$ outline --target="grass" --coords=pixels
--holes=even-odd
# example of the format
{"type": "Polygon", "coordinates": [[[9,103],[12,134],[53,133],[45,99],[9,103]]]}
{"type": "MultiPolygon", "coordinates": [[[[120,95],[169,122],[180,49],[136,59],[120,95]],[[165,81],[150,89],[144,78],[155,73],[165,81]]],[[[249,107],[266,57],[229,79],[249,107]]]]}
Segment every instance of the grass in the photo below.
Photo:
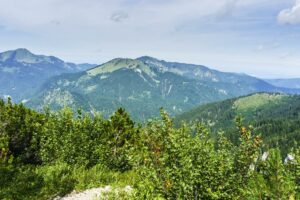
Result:
{"type": "Polygon", "coordinates": [[[123,68],[139,69],[143,71],[145,73],[152,77],[155,76],[155,75],[147,65],[140,61],[131,59],[115,59],[98,67],[92,69],[87,72],[90,76],[95,76],[100,74],[109,73],[119,70],[123,68]]]}
{"type": "Polygon", "coordinates": [[[97,165],[91,168],[87,168],[74,166],[71,166],[65,163],[55,163],[57,164],[37,167],[30,166],[24,167],[19,170],[10,169],[1,175],[3,181],[0,185],[1,186],[0,195],[0,199],[12,199],[19,200],[28,199],[32,200],[47,199],[51,199],[58,196],[63,196],[70,193],[74,190],[80,192],[89,189],[109,186],[113,188],[112,192],[121,190],[119,196],[123,191],[119,188],[124,188],[127,186],[134,186],[138,180],[137,174],[133,171],[128,171],[123,173],[110,170],[101,165],[97,165]]]}
{"type": "Polygon", "coordinates": [[[287,97],[289,97],[287,95],[277,94],[267,94],[263,93],[265,94],[255,94],[247,97],[241,98],[235,101],[233,107],[237,109],[238,112],[243,112],[252,111],[256,109],[256,108],[265,107],[269,105],[273,105],[279,103],[287,97]]]}

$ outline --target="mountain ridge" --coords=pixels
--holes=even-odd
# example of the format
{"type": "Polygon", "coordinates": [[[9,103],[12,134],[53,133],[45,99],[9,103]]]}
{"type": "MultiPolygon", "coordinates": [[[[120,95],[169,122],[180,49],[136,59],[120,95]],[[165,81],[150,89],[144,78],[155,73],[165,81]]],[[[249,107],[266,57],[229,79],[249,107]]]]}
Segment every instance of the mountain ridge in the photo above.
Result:
{"type": "Polygon", "coordinates": [[[269,84],[262,80],[248,75],[216,71],[204,66],[159,60],[148,56],[144,56],[136,59],[124,58],[117,58],[83,72],[74,74],[65,74],[54,78],[49,81],[29,103],[31,107],[40,109],[45,106],[53,107],[57,109],[66,106],[74,107],[74,105],[80,105],[86,111],[92,112],[96,110],[108,116],[119,107],[123,107],[128,110],[135,120],[141,121],[159,115],[159,108],[163,106],[172,116],[181,113],[198,105],[208,103],[257,92],[295,92],[284,88],[279,88],[269,84]],[[137,119],[142,113],[143,119],[137,119]]]}
{"type": "Polygon", "coordinates": [[[80,64],[78,65],[70,62],[66,62],[54,56],[37,55],[24,48],[19,48],[19,49],[7,51],[0,53],[0,97],[11,96],[15,102],[19,102],[25,99],[29,99],[43,83],[45,81],[49,78],[53,76],[59,75],[63,73],[72,73],[88,69],[95,65],[85,64],[80,64]]]}
{"type": "Polygon", "coordinates": [[[230,139],[238,143],[237,139],[238,137],[235,121],[236,117],[241,117],[245,125],[251,125],[256,133],[261,134],[269,146],[276,147],[279,143],[285,152],[294,145],[294,142],[300,140],[300,95],[291,95],[276,93],[257,93],[204,105],[201,105],[175,117],[174,121],[177,126],[183,122],[199,121],[207,125],[215,134],[224,131],[230,139]]]}

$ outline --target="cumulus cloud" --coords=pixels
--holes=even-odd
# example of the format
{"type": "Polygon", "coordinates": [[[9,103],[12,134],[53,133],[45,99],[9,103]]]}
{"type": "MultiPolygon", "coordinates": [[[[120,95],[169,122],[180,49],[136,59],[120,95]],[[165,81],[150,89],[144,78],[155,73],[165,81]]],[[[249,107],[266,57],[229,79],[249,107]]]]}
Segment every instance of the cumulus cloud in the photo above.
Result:
{"type": "Polygon", "coordinates": [[[293,25],[300,24],[300,0],[295,0],[295,2],[292,8],[282,10],[279,14],[278,17],[278,22],[281,24],[289,24],[293,25]]]}

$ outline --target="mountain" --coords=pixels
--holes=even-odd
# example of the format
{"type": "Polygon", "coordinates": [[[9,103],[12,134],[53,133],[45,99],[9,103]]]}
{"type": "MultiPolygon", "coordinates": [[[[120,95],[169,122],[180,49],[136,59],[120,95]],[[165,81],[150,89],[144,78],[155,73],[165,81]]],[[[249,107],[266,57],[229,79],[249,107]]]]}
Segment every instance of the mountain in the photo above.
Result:
{"type": "Polygon", "coordinates": [[[215,133],[222,130],[226,132],[227,136],[235,141],[238,137],[236,129],[235,118],[240,115],[244,120],[245,124],[253,126],[256,133],[261,133],[265,141],[271,146],[275,146],[279,145],[284,151],[286,151],[293,146],[295,141],[300,141],[300,96],[298,95],[272,94],[262,93],[246,96],[200,106],[182,114],[177,116],[175,119],[175,124],[179,125],[183,121],[188,122],[197,120],[198,121],[203,122],[209,126],[215,133]]]}
{"type": "Polygon", "coordinates": [[[266,79],[265,81],[275,86],[280,87],[289,88],[293,88],[300,89],[300,78],[294,78],[292,79],[266,79]]]}
{"type": "Polygon", "coordinates": [[[63,73],[72,73],[85,70],[91,68],[96,65],[85,64],[81,64],[77,65],[73,63],[64,62],[58,58],[51,56],[36,55],[32,53],[26,49],[15,49],[17,50],[7,51],[0,54],[0,97],[11,96],[15,102],[21,101],[25,98],[29,98],[47,79],[53,76],[59,75],[63,73]]]}
{"type": "Polygon", "coordinates": [[[210,69],[205,66],[163,61],[153,58],[144,56],[137,59],[128,59],[118,58],[86,71],[73,74],[65,74],[57,76],[46,82],[34,98],[29,101],[27,105],[41,110],[44,106],[49,106],[50,108],[57,109],[67,106],[74,108],[81,107],[83,110],[92,112],[97,111],[101,112],[104,116],[108,116],[119,107],[124,107],[132,116],[135,120],[142,121],[154,116],[158,116],[160,107],[165,108],[171,115],[175,115],[191,109],[197,105],[226,99],[251,93],[263,91],[270,92],[289,92],[284,89],[273,86],[262,80],[244,74],[226,73],[210,69]]]}

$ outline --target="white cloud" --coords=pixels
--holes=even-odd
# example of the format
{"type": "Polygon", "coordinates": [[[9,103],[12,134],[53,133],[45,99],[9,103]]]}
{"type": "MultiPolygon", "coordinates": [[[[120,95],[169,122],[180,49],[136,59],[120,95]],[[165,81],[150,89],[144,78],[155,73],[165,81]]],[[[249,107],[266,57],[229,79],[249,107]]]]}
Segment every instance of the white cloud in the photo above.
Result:
{"type": "MultiPolygon", "coordinates": [[[[240,0],[166,0],[162,1],[154,0],[89,0],[85,1],[75,0],[25,0],[0,0],[0,21],[9,27],[16,29],[31,29],[37,26],[47,26],[50,21],[58,21],[66,26],[69,25],[81,29],[87,25],[95,26],[96,25],[105,26],[116,21],[120,21],[129,20],[128,16],[130,16],[130,22],[136,26],[146,23],[150,24],[157,23],[155,24],[173,23],[183,18],[192,18],[196,16],[219,15],[226,15],[232,12],[236,6],[236,3],[240,0]]],[[[255,2],[259,0],[243,0],[243,2],[255,2]]]]}
{"type": "MultiPolygon", "coordinates": [[[[264,73],[273,73],[272,67],[275,63],[284,59],[278,58],[277,52],[290,52],[290,45],[296,45],[299,31],[285,26],[274,26],[274,20],[273,13],[284,8],[288,8],[289,2],[294,0],[84,0],[0,0],[0,51],[21,47],[25,47],[38,54],[51,54],[73,62],[85,62],[100,63],[116,57],[137,57],[145,54],[163,59],[202,64],[217,67],[221,70],[246,72],[255,74],[262,71],[257,66],[263,66],[264,73]],[[280,48],[277,43],[272,44],[272,37],[279,36],[280,48]],[[253,44],[262,44],[255,49],[261,53],[253,52],[253,44]],[[243,56],[245,61],[232,62],[243,56]],[[273,61],[276,56],[274,63],[263,63],[269,60],[273,61]],[[174,31],[177,27],[181,31],[174,31]],[[296,35],[292,39],[292,32],[296,35]],[[250,63],[253,59],[257,63],[250,63]]],[[[293,73],[300,75],[298,60],[292,60],[299,57],[299,47],[295,47],[295,55],[283,60],[288,63],[281,68],[284,72],[289,65],[295,65],[293,73]]],[[[298,0],[293,8],[282,11],[282,17],[286,18],[297,10],[298,0]]],[[[284,23],[288,23],[286,19],[284,23]]]]}
{"type": "Polygon", "coordinates": [[[295,0],[295,2],[292,8],[282,10],[279,14],[278,17],[278,22],[281,24],[289,24],[293,25],[300,24],[300,0],[295,0]]]}

